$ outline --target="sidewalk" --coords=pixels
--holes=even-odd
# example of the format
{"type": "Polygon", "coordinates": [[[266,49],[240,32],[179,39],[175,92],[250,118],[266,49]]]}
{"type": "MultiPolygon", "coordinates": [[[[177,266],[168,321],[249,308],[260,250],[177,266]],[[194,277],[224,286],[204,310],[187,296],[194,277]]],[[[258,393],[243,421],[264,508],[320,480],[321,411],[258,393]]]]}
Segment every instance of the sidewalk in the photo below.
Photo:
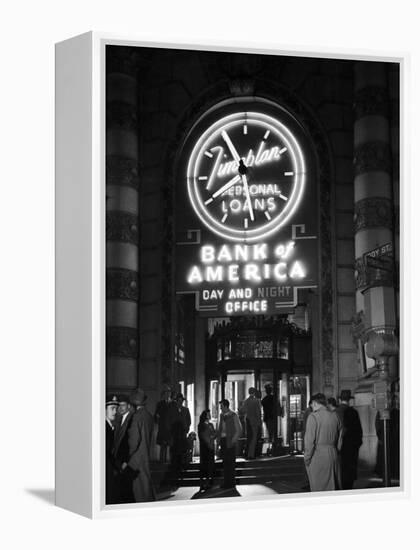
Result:
{"type": "MultiPolygon", "coordinates": [[[[181,500],[236,497],[260,497],[277,494],[309,493],[302,455],[288,455],[280,457],[268,457],[253,461],[246,461],[238,458],[236,465],[237,479],[237,485],[235,489],[220,489],[220,476],[215,479],[214,487],[206,491],[199,491],[199,481],[191,478],[194,474],[194,468],[198,467],[197,463],[191,465],[191,470],[185,475],[191,479],[175,491],[164,491],[158,492],[158,500],[181,500]]],[[[355,481],[354,489],[383,488],[383,482],[375,473],[365,470],[359,472],[359,478],[355,481]]],[[[399,486],[398,480],[393,480],[392,486],[399,486]]],[[[218,461],[217,464],[220,468],[222,462],[218,461]]]]}

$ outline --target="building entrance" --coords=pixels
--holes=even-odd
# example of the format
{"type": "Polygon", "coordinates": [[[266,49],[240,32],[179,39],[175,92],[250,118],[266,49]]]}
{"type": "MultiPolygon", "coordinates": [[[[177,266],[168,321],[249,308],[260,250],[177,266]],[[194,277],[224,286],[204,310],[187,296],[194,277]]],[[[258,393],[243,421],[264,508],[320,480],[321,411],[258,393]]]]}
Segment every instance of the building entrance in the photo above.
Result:
{"type": "Polygon", "coordinates": [[[311,337],[310,331],[303,330],[281,318],[260,320],[259,324],[254,318],[246,320],[246,326],[242,326],[239,319],[225,320],[214,326],[213,332],[208,336],[206,350],[206,376],[208,392],[208,404],[213,422],[217,423],[219,416],[219,402],[223,397],[229,400],[231,409],[239,414],[246,434],[244,416],[242,407],[251,387],[257,389],[257,397],[261,403],[261,430],[259,451],[263,454],[282,454],[286,452],[301,452],[303,448],[303,420],[310,394],[312,370],[311,337]]]}

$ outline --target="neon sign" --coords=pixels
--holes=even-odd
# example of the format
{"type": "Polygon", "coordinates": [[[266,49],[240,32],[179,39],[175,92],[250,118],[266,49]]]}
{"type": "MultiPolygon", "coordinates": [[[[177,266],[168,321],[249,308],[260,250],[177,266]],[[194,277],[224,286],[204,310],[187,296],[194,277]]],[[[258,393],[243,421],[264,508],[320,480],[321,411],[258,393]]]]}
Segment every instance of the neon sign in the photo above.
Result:
{"type": "Polygon", "coordinates": [[[247,243],[259,241],[275,233],[288,222],[295,213],[302,198],[305,186],[306,168],[303,153],[297,139],[287,127],[273,116],[253,111],[241,111],[221,118],[206,129],[195,144],[189,159],[187,171],[188,197],[195,213],[201,222],[213,233],[228,240],[247,243]]]}
{"type": "Polygon", "coordinates": [[[274,104],[261,107],[265,112],[257,110],[265,101],[246,101],[235,104],[238,109],[216,119],[216,109],[212,109],[192,127],[184,154],[187,180],[183,179],[182,193],[178,194],[176,224],[177,239],[176,292],[195,294],[196,309],[204,315],[218,316],[274,314],[296,306],[299,288],[316,288],[318,273],[318,252],[315,239],[318,227],[317,210],[316,161],[303,127],[289,114],[274,104]]]}

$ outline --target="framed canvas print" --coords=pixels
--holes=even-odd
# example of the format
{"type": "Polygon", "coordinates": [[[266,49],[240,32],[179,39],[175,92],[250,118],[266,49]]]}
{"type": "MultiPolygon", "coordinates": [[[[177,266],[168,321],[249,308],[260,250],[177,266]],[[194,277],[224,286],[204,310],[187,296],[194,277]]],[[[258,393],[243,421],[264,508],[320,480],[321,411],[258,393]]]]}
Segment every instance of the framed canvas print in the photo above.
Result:
{"type": "Polygon", "coordinates": [[[340,498],[404,492],[406,479],[401,431],[404,408],[404,372],[400,349],[400,183],[405,163],[400,145],[404,57],[276,50],[268,48],[145,43],[91,33],[57,44],[57,178],[57,477],[57,504],[91,517],[139,509],[259,501],[273,504],[292,498],[340,498]]]}

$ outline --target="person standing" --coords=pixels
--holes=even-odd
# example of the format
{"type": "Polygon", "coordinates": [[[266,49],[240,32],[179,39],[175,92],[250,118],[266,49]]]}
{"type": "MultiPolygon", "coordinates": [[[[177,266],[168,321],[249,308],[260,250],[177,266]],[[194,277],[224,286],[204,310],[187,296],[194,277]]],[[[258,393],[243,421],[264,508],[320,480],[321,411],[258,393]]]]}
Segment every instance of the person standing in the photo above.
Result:
{"type": "Polygon", "coordinates": [[[358,412],[354,408],[350,406],[351,390],[342,390],[340,396],[340,403],[335,412],[336,412],[340,419],[343,427],[343,440],[341,452],[341,466],[342,488],[346,490],[352,489],[354,482],[357,478],[358,459],[359,449],[362,444],[363,438],[363,433],[358,412]]]}
{"type": "Polygon", "coordinates": [[[326,399],[324,394],[319,393],[312,396],[312,406],[313,412],[308,416],[306,427],[304,442],[304,461],[308,476],[311,491],[329,491],[336,490],[341,488],[340,469],[338,453],[341,446],[341,439],[342,431],[340,419],[336,414],[332,414],[326,407],[326,399]]]}
{"type": "Polygon", "coordinates": [[[130,425],[128,429],[128,460],[127,464],[123,469],[128,469],[128,475],[131,476],[134,501],[139,502],[153,501],[156,499],[150,471],[150,450],[154,426],[153,417],[147,409],[146,404],[147,397],[142,389],[139,388],[131,394],[130,399],[131,403],[135,410],[132,417],[130,425]]]}
{"type": "Polygon", "coordinates": [[[221,412],[217,433],[217,437],[220,442],[222,461],[223,459],[223,482],[220,488],[235,488],[236,484],[235,479],[236,445],[242,433],[242,428],[237,414],[230,409],[230,402],[226,399],[219,401],[221,412]]]}
{"type": "Polygon", "coordinates": [[[118,495],[117,499],[119,503],[127,503],[134,502],[134,498],[132,490],[132,480],[126,468],[129,458],[129,453],[128,430],[131,424],[133,413],[130,406],[128,396],[123,395],[119,397],[119,404],[118,411],[119,415],[116,422],[114,434],[114,448],[113,452],[115,464],[118,469],[119,473],[117,477],[118,495]]]}
{"type": "Polygon", "coordinates": [[[306,426],[308,418],[313,411],[312,406],[312,396],[308,403],[308,405],[303,414],[302,423],[302,435],[303,441],[304,441],[306,429],[306,426]]]}
{"type": "Polygon", "coordinates": [[[213,481],[215,458],[215,454],[214,445],[216,433],[213,425],[210,421],[210,410],[206,410],[201,413],[198,426],[198,433],[200,449],[200,490],[205,490],[211,487],[213,481]]]}
{"type": "Polygon", "coordinates": [[[248,389],[249,396],[245,400],[241,408],[241,413],[244,414],[246,423],[247,445],[247,459],[256,459],[256,451],[258,439],[261,429],[261,405],[260,401],[256,396],[256,389],[252,387],[248,389]]]}
{"type": "Polygon", "coordinates": [[[185,399],[182,393],[178,393],[175,400],[169,406],[167,417],[171,459],[171,466],[172,474],[177,479],[179,478],[182,472],[185,457],[188,449],[187,440],[187,435],[189,431],[191,423],[191,418],[189,410],[187,407],[183,406],[185,399]]]}
{"type": "Polygon", "coordinates": [[[327,407],[330,411],[331,412],[335,412],[337,408],[337,403],[335,398],[331,397],[327,399],[327,407]]]}
{"type": "Polygon", "coordinates": [[[154,418],[158,426],[157,436],[156,441],[160,448],[160,463],[166,463],[167,459],[167,453],[169,444],[170,434],[168,428],[168,413],[171,401],[171,393],[169,387],[166,387],[161,393],[161,400],[157,403],[154,418]]]}
{"type": "Polygon", "coordinates": [[[113,452],[114,450],[114,432],[115,428],[114,424],[117,413],[119,403],[116,396],[110,397],[109,396],[106,401],[105,419],[106,439],[106,485],[105,489],[106,497],[106,504],[113,504],[117,503],[117,491],[116,478],[118,471],[115,464],[113,452]]]}
{"type": "Polygon", "coordinates": [[[268,436],[269,445],[267,451],[267,455],[272,454],[272,448],[274,436],[275,413],[274,406],[274,400],[273,389],[271,385],[267,384],[265,387],[266,396],[262,399],[261,403],[263,410],[263,421],[265,424],[267,430],[268,436]]]}

